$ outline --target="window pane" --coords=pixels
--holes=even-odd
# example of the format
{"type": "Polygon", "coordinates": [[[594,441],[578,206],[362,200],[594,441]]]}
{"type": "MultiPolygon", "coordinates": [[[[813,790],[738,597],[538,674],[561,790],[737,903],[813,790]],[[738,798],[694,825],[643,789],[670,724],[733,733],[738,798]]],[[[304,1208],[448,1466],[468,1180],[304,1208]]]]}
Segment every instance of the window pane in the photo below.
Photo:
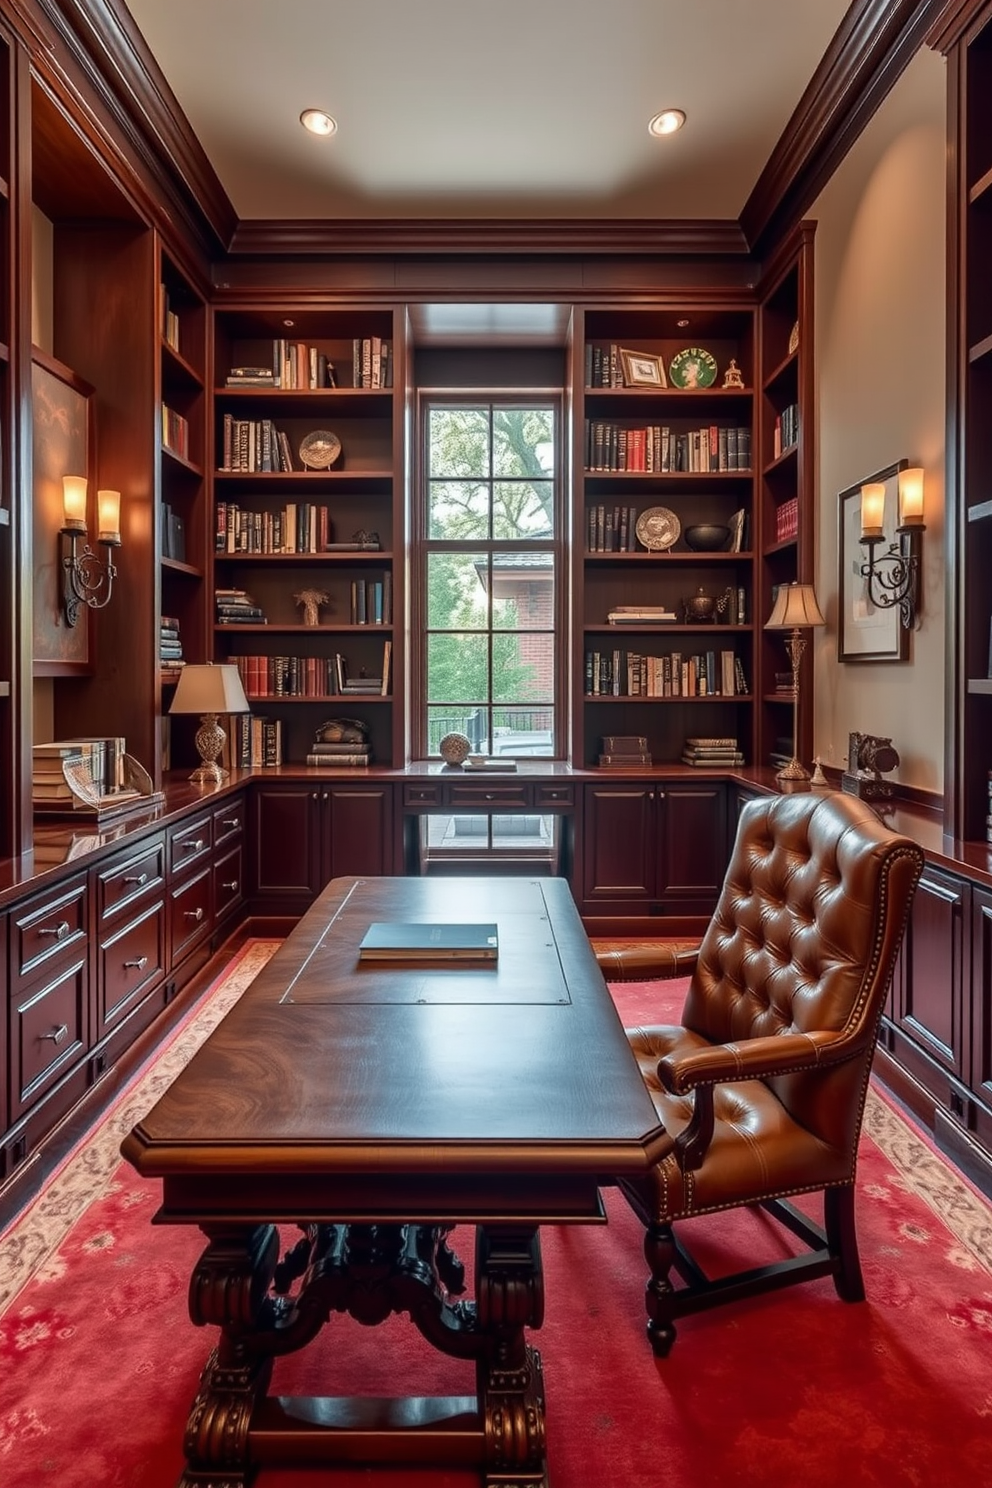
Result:
{"type": "Polygon", "coordinates": [[[498,481],[493,486],[493,536],[498,539],[513,540],[524,538],[552,539],[554,535],[554,489],[552,481],[498,481]]]}
{"type": "Polygon", "coordinates": [[[554,695],[554,633],[501,633],[493,636],[493,703],[551,703],[554,695]]]}
{"type": "Polygon", "coordinates": [[[489,513],[490,491],[489,485],[466,481],[431,481],[429,489],[429,538],[436,540],[486,540],[489,536],[489,513]]]}
{"type": "Polygon", "coordinates": [[[553,629],[555,621],[554,610],[554,573],[553,554],[549,551],[522,551],[518,552],[498,552],[493,555],[493,627],[500,629],[553,629]]]}
{"type": "Polygon", "coordinates": [[[546,707],[520,708],[499,707],[493,710],[492,746],[489,752],[493,755],[551,756],[553,749],[553,709],[550,705],[546,707]]]}
{"type": "Polygon", "coordinates": [[[493,417],[493,474],[499,476],[548,476],[554,473],[554,421],[551,409],[522,409],[496,408],[493,417]]]}
{"type": "Polygon", "coordinates": [[[427,651],[428,667],[427,694],[429,702],[484,702],[489,693],[488,653],[488,638],[486,634],[461,633],[450,635],[429,635],[427,651]]]}
{"type": "Polygon", "coordinates": [[[430,552],[427,567],[427,622],[430,629],[482,629],[488,626],[488,597],[486,584],[487,556],[483,553],[447,552],[430,552]]]}
{"type": "Polygon", "coordinates": [[[475,408],[433,408],[429,416],[429,473],[431,477],[465,478],[475,476],[490,477],[489,418],[486,410],[475,408]]]}
{"type": "Polygon", "coordinates": [[[438,754],[441,739],[450,733],[459,733],[469,738],[473,752],[480,752],[487,733],[487,716],[482,707],[446,704],[442,706],[428,708],[428,731],[427,754],[432,757],[438,754]]]}

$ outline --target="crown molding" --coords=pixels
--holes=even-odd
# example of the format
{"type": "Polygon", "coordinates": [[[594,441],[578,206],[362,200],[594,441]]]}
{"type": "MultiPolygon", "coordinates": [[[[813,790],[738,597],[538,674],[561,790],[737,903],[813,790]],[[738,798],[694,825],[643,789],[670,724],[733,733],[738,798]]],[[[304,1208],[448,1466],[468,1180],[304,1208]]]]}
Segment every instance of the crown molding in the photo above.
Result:
{"type": "Polygon", "coordinates": [[[931,30],[939,14],[947,8],[947,0],[855,0],[830,44],[742,210],[740,222],[750,250],[759,254],[789,231],[807,211],[931,30]]]}
{"type": "Polygon", "coordinates": [[[963,37],[984,11],[988,12],[988,0],[945,0],[940,13],[927,35],[926,42],[930,47],[946,56],[963,37]]]}
{"type": "Polygon", "coordinates": [[[505,255],[718,256],[746,256],[749,251],[739,224],[734,220],[590,219],[401,219],[286,220],[256,219],[239,222],[228,249],[233,256],[384,255],[505,255]]]}

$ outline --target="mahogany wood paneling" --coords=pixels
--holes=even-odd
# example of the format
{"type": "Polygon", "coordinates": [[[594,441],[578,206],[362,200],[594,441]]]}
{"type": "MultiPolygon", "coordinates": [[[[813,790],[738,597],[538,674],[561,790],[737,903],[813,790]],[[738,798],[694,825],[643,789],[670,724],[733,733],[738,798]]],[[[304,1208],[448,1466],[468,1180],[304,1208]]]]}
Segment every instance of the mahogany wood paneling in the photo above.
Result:
{"type": "Polygon", "coordinates": [[[928,866],[917,890],[902,956],[902,994],[897,1016],[898,1027],[948,1072],[963,1080],[967,1078],[967,1051],[963,1001],[965,980],[969,967],[968,931],[971,887],[966,881],[928,866]]]}
{"type": "Polygon", "coordinates": [[[284,785],[259,783],[252,792],[249,810],[249,872],[252,892],[262,899],[305,899],[308,903],[319,890],[319,796],[313,784],[284,785]]]}
{"type": "Polygon", "coordinates": [[[667,900],[685,898],[710,901],[715,906],[727,864],[726,793],[722,783],[716,782],[694,788],[665,786],[664,791],[664,809],[659,812],[657,883],[656,892],[667,900]]]}
{"type": "Polygon", "coordinates": [[[321,792],[323,813],[323,854],[322,875],[325,881],[347,875],[378,876],[388,875],[394,869],[393,787],[389,786],[357,785],[353,787],[344,785],[329,786],[321,792]]]}

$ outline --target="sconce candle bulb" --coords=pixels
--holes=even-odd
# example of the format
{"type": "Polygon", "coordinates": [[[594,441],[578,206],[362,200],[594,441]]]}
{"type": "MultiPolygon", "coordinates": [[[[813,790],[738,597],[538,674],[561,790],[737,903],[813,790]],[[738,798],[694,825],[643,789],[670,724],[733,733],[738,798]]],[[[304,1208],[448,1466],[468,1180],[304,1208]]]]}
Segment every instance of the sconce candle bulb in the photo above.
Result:
{"type": "Polygon", "coordinates": [[[79,476],[67,475],[63,477],[63,524],[61,531],[67,535],[74,533],[85,535],[87,526],[87,478],[79,476]]]}
{"type": "Polygon", "coordinates": [[[106,489],[97,492],[98,520],[98,541],[108,547],[121,545],[120,526],[120,503],[121,495],[119,491],[106,489]]]}
{"type": "Polygon", "coordinates": [[[884,514],[885,486],[881,483],[866,483],[861,488],[861,540],[881,539],[884,531],[884,514]]]}
{"type": "Polygon", "coordinates": [[[924,515],[923,506],[924,474],[922,467],[911,467],[899,472],[898,479],[899,501],[899,528],[912,527],[922,528],[924,515]]]}

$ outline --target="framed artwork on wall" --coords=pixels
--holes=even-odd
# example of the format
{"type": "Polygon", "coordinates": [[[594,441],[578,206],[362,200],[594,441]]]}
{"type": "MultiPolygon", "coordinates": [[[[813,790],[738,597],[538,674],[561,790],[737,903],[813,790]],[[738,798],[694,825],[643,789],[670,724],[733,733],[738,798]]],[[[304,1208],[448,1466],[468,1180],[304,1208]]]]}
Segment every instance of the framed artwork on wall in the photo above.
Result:
{"type": "Polygon", "coordinates": [[[907,661],[909,656],[909,632],[902,624],[898,605],[886,608],[875,604],[871,598],[864,568],[867,563],[868,551],[861,541],[861,488],[868,483],[885,485],[885,494],[882,550],[897,541],[896,526],[898,519],[898,473],[909,463],[903,460],[871,475],[840,493],[838,546],[839,560],[839,610],[838,659],[843,662],[880,662],[907,661]]]}
{"type": "Polygon", "coordinates": [[[93,389],[63,364],[34,347],[32,354],[33,471],[33,668],[35,676],[59,676],[88,671],[90,664],[90,640],[89,617],[85,605],[74,628],[66,623],[62,608],[63,584],[61,527],[63,522],[63,475],[85,475],[93,486],[91,461],[93,456],[92,410],[93,389]]]}

